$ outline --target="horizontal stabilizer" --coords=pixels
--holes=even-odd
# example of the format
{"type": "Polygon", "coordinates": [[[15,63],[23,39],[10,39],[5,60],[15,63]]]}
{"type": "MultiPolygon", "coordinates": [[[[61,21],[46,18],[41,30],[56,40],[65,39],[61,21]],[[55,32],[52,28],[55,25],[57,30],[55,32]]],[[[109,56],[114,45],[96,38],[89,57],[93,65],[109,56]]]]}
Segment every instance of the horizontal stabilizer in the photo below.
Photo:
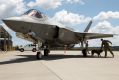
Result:
{"type": "Polygon", "coordinates": [[[95,33],[87,33],[83,32],[85,33],[80,33],[76,32],[77,37],[82,37],[82,39],[85,35],[85,40],[92,39],[102,38],[113,37],[114,34],[107,34],[95,33]]]}

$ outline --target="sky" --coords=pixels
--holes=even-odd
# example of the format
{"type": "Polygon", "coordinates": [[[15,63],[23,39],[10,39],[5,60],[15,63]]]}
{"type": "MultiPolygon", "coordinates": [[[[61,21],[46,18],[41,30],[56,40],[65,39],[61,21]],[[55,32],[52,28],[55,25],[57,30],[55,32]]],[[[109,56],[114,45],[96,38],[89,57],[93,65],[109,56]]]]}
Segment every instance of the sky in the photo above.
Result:
{"type": "MultiPolygon", "coordinates": [[[[0,0],[0,20],[6,18],[14,16],[18,16],[22,14],[28,10],[31,9],[36,9],[42,12],[48,16],[49,16],[49,18],[53,19],[63,24],[64,24],[69,27],[73,28],[77,31],[79,32],[83,32],[90,20],[93,20],[93,23],[89,32],[103,33],[118,34],[119,34],[119,4],[118,6],[119,0],[10,0],[4,1],[6,0],[0,0]]],[[[15,32],[11,30],[1,21],[0,21],[0,25],[1,23],[5,29],[12,35],[13,39],[13,44],[16,45],[28,44],[29,42],[18,38],[15,36],[15,32]]],[[[116,35],[112,38],[105,38],[107,39],[111,41],[112,41],[113,44],[111,45],[115,46],[119,46],[119,36],[117,35],[116,35]]],[[[95,39],[97,40],[89,40],[89,45],[92,46],[99,46],[101,42],[99,39],[95,39]]]]}

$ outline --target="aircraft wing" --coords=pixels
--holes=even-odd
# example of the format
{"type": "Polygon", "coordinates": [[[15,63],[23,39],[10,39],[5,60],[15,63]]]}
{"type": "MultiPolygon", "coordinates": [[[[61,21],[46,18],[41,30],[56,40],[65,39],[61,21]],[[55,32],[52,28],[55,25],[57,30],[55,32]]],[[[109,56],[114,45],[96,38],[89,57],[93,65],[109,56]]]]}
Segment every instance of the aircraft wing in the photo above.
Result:
{"type": "Polygon", "coordinates": [[[107,34],[95,33],[87,33],[83,32],[85,33],[80,33],[76,32],[77,37],[80,37],[84,39],[93,39],[102,38],[113,37],[114,34],[107,34]]]}

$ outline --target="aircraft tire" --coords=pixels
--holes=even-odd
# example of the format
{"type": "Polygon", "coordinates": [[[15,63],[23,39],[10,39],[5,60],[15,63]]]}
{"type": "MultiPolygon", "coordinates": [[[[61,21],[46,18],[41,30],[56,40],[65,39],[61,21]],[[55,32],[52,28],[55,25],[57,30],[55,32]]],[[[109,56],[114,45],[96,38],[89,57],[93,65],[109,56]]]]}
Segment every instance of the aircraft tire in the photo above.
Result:
{"type": "Polygon", "coordinates": [[[87,57],[87,53],[86,49],[83,49],[82,51],[83,57],[87,57]]]}
{"type": "Polygon", "coordinates": [[[42,53],[41,52],[37,52],[36,57],[38,60],[42,59],[42,53]]]}

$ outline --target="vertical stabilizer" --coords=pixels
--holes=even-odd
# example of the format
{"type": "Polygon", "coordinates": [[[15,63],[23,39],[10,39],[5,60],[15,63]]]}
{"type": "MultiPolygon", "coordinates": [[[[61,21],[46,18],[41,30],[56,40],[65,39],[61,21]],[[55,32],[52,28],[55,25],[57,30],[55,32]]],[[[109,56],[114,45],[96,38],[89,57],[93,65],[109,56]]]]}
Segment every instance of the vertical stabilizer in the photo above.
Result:
{"type": "Polygon", "coordinates": [[[91,26],[92,22],[92,20],[91,20],[84,31],[84,32],[88,32],[91,26]]]}

